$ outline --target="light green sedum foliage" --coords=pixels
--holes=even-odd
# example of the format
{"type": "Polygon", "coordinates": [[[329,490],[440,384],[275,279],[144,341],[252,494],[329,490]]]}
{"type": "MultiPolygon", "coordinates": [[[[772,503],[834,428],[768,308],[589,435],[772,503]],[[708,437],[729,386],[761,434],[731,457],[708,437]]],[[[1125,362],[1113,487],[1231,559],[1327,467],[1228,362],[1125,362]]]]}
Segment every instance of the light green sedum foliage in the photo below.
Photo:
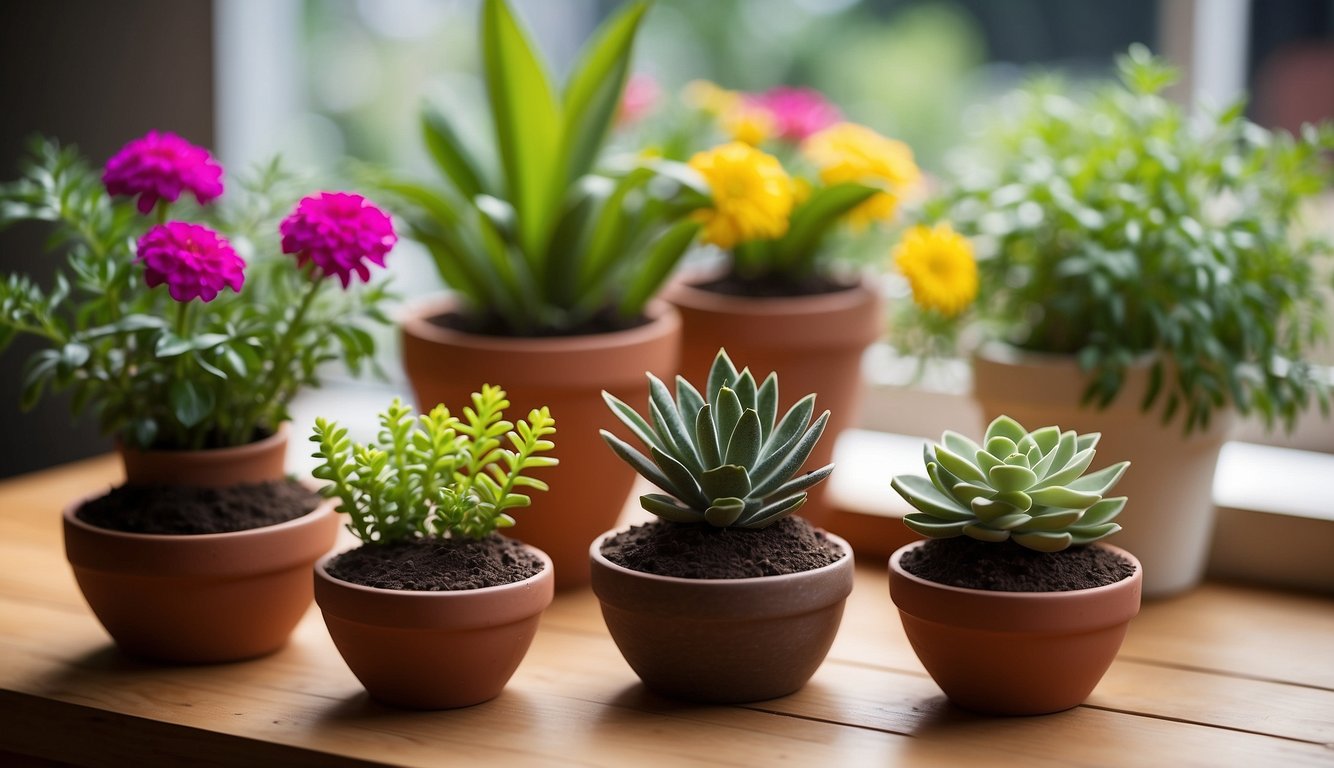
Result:
{"type": "Polygon", "coordinates": [[[503,419],[503,410],[510,405],[502,388],[485,384],[460,419],[440,404],[428,414],[414,417],[412,410],[397,399],[380,416],[381,429],[374,444],[353,444],[343,427],[319,417],[311,440],[320,446],[313,455],[324,462],[314,470],[314,477],[331,482],[322,491],[323,495],[340,499],[340,509],[351,517],[348,527],[362,542],[380,544],[429,536],[482,538],[496,529],[514,525],[508,510],[530,505],[530,498],[518,489],[548,490],[547,484],[524,474],[533,469],[557,465],[557,458],[537,455],[552,450],[555,423],[546,407],[531,411],[527,419],[514,424],[503,419]]]}
{"type": "Polygon", "coordinates": [[[1030,433],[1008,416],[1000,416],[987,427],[982,447],[960,434],[946,430],[940,444],[923,448],[929,478],[904,474],[893,478],[892,487],[918,511],[903,518],[908,528],[930,538],[949,538],[965,535],[981,541],[1000,542],[1010,539],[1027,548],[1051,553],[1098,540],[1121,530],[1113,520],[1125,506],[1126,497],[1103,498],[1130,465],[1124,461],[1088,475],[1082,475],[1093,460],[1099,433],[1080,435],[1051,425],[1030,433]]]}
{"type": "Polygon", "coordinates": [[[800,399],[777,424],[778,384],[776,373],[772,373],[758,386],[748,369],[739,372],[722,349],[711,367],[707,385],[707,402],[692,384],[677,376],[675,401],[665,384],[650,373],[649,421],[612,395],[604,392],[604,398],[615,414],[648,449],[651,459],[604,429],[600,434],[617,455],[668,494],[648,494],[640,497],[643,508],[665,520],[682,523],[704,523],[718,527],[761,529],[796,511],[806,501],[806,489],[829,476],[833,464],[795,477],[823,432],[830,413],[826,411],[811,424],[815,394],[800,399]]]}

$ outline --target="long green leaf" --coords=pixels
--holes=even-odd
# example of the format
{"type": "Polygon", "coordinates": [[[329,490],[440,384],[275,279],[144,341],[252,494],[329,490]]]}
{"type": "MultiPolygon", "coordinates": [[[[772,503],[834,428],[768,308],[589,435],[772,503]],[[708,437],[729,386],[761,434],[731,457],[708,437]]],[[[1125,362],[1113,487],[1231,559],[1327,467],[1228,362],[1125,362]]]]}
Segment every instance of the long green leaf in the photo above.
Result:
{"type": "Polygon", "coordinates": [[[793,212],[788,232],[776,245],[777,262],[785,268],[792,268],[800,264],[811,264],[823,238],[842,216],[881,191],[873,187],[855,183],[842,183],[819,189],[793,212]]]}
{"type": "Polygon", "coordinates": [[[568,184],[591,170],[616,114],[628,75],[633,45],[638,26],[647,8],[647,2],[634,2],[624,6],[601,25],[584,47],[567,83],[563,98],[564,119],[562,137],[563,183],[568,184]]]}
{"type": "Polygon", "coordinates": [[[446,117],[435,109],[425,108],[421,115],[421,127],[427,149],[441,171],[454,185],[462,196],[469,199],[491,192],[486,187],[481,174],[470,158],[471,153],[464,146],[446,117]]]}
{"type": "Polygon", "coordinates": [[[629,285],[618,306],[618,312],[623,317],[634,317],[642,314],[647,303],[657,294],[683,257],[702,225],[698,222],[683,218],[656,239],[648,249],[641,264],[632,273],[629,285]]]}

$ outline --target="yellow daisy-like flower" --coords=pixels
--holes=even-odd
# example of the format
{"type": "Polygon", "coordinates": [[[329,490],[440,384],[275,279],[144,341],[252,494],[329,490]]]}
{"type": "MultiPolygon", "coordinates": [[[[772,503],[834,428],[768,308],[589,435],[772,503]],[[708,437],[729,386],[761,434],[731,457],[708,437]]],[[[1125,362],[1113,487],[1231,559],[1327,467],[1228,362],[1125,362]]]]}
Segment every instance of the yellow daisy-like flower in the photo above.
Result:
{"type": "Polygon", "coordinates": [[[732,142],[692,156],[688,164],[706,180],[713,194],[713,207],[696,212],[695,217],[704,224],[700,240],[728,250],[745,241],[777,239],[786,233],[794,203],[793,182],[776,158],[742,142],[732,142]]]}
{"type": "Polygon", "coordinates": [[[741,103],[730,109],[721,116],[722,127],[733,140],[757,146],[774,134],[776,126],[773,115],[765,108],[741,103]]]}
{"type": "Polygon", "coordinates": [[[685,85],[682,94],[683,101],[689,107],[707,112],[714,115],[723,115],[730,111],[742,101],[742,96],[737,92],[725,89],[709,81],[703,80],[693,80],[685,85]]]}
{"type": "Polygon", "coordinates": [[[907,278],[911,287],[914,301],[921,307],[938,311],[948,317],[956,316],[969,306],[976,298],[979,286],[978,271],[973,249],[969,240],[955,232],[949,224],[941,222],[934,227],[916,226],[908,230],[892,255],[895,265],[907,278]]]}
{"type": "Polygon", "coordinates": [[[887,138],[864,126],[852,123],[838,123],[811,136],[802,145],[802,152],[819,170],[821,180],[827,184],[854,182],[881,187],[884,191],[871,197],[848,214],[848,222],[858,229],[875,221],[887,221],[892,219],[904,194],[920,183],[921,173],[914,160],[911,149],[903,142],[887,138]]]}

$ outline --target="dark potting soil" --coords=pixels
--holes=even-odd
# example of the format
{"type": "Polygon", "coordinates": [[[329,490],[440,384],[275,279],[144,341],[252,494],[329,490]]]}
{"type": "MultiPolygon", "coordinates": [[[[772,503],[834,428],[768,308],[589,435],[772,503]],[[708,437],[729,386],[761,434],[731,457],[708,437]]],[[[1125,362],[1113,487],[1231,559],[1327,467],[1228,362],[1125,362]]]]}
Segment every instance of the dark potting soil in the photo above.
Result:
{"type": "Polygon", "coordinates": [[[632,527],[611,537],[603,544],[601,552],[611,562],[636,571],[667,576],[701,579],[724,579],[768,576],[802,572],[830,564],[847,555],[821,532],[801,518],[789,516],[766,528],[755,530],[718,528],[707,524],[685,524],[657,521],[632,527]]]}
{"type": "Polygon", "coordinates": [[[542,338],[580,336],[618,332],[642,326],[649,322],[646,317],[623,318],[610,311],[605,311],[578,325],[560,329],[539,329],[530,333],[517,334],[497,317],[471,317],[454,311],[430,317],[428,321],[437,326],[476,335],[516,338],[542,338]]]}
{"type": "Polygon", "coordinates": [[[946,585],[993,591],[1038,592],[1070,591],[1109,585],[1130,577],[1135,570],[1131,563],[1113,552],[1094,546],[1074,547],[1055,553],[1036,552],[1010,541],[990,543],[962,536],[956,538],[929,540],[921,547],[904,554],[900,562],[904,570],[918,577],[946,585]]]}
{"type": "Polygon", "coordinates": [[[321,496],[291,479],[213,489],[169,486],[122,486],[83,504],[75,514],[80,520],[101,528],[132,533],[188,535],[232,532],[275,525],[300,517],[314,510],[320,502],[321,496]]]}
{"type": "Polygon", "coordinates": [[[744,278],[735,274],[729,274],[720,278],[692,286],[698,289],[726,295],[759,298],[806,296],[832,293],[852,288],[855,283],[836,280],[818,274],[806,275],[795,278],[768,276],[756,278],[744,278]]]}
{"type": "Polygon", "coordinates": [[[518,541],[494,534],[482,539],[419,539],[380,545],[364,545],[333,558],[326,567],[329,574],[344,581],[376,588],[421,591],[447,591],[476,589],[513,583],[537,575],[545,564],[518,541]]]}

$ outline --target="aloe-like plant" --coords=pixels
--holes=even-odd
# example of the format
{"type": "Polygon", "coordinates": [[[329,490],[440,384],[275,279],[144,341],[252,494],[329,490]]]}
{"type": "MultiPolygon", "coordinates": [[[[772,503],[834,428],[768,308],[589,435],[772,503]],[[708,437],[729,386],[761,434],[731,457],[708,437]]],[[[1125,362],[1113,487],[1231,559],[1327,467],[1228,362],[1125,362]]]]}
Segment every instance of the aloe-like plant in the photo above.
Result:
{"type": "Polygon", "coordinates": [[[833,470],[833,464],[796,476],[819,439],[830,415],[827,410],[811,423],[816,395],[810,393],[796,403],[778,420],[778,374],[772,373],[758,386],[748,368],[738,372],[724,350],[720,350],[711,368],[706,388],[707,399],[690,383],[678,375],[675,398],[662,381],[650,374],[649,420],[606,391],[602,395],[613,412],[646,447],[652,459],[608,431],[600,431],[604,440],[620,458],[666,493],[640,496],[642,508],[665,520],[681,523],[703,523],[717,527],[756,529],[767,527],[800,508],[806,500],[806,489],[826,478],[833,470]]]}
{"type": "Polygon", "coordinates": [[[345,428],[318,417],[311,440],[319,445],[313,456],[322,460],[313,475],[330,483],[322,489],[323,495],[340,499],[340,510],[350,516],[348,527],[365,544],[382,544],[431,536],[480,538],[515,523],[508,510],[529,506],[530,498],[519,489],[547,490],[547,484],[528,475],[529,470],[557,465],[557,458],[539,455],[554,449],[555,422],[546,406],[532,411],[516,424],[503,419],[503,412],[510,404],[503,389],[485,384],[459,418],[441,404],[426,414],[417,416],[397,398],[379,418],[381,428],[376,442],[369,444],[352,443],[345,428]]]}
{"type": "Polygon", "coordinates": [[[481,40],[487,96],[493,126],[492,147],[467,147],[444,113],[428,108],[421,117],[426,146],[448,184],[443,188],[395,178],[377,178],[376,183],[403,203],[398,210],[408,225],[408,234],[430,250],[442,279],[464,299],[475,326],[516,335],[566,334],[596,318],[628,323],[639,316],[679,261],[701,225],[687,215],[710,200],[707,185],[684,165],[641,157],[595,174],[599,154],[611,128],[627,78],[635,35],[647,5],[643,2],[628,3],[599,28],[575,64],[562,93],[553,84],[530,39],[504,0],[486,0],[481,11],[481,40]]]}
{"type": "Polygon", "coordinates": [[[953,431],[943,432],[941,444],[924,446],[924,459],[929,477],[902,475],[894,477],[892,487],[918,511],[903,518],[909,529],[933,539],[966,536],[985,542],[1001,542],[1009,539],[1034,551],[1053,552],[1096,541],[1121,530],[1113,520],[1126,505],[1126,497],[1103,498],[1122,476],[1130,462],[1123,461],[1087,475],[1083,474],[1094,458],[1099,433],[1079,435],[1052,425],[1030,432],[1008,416],[999,416],[987,428],[982,446],[953,431]]]}

